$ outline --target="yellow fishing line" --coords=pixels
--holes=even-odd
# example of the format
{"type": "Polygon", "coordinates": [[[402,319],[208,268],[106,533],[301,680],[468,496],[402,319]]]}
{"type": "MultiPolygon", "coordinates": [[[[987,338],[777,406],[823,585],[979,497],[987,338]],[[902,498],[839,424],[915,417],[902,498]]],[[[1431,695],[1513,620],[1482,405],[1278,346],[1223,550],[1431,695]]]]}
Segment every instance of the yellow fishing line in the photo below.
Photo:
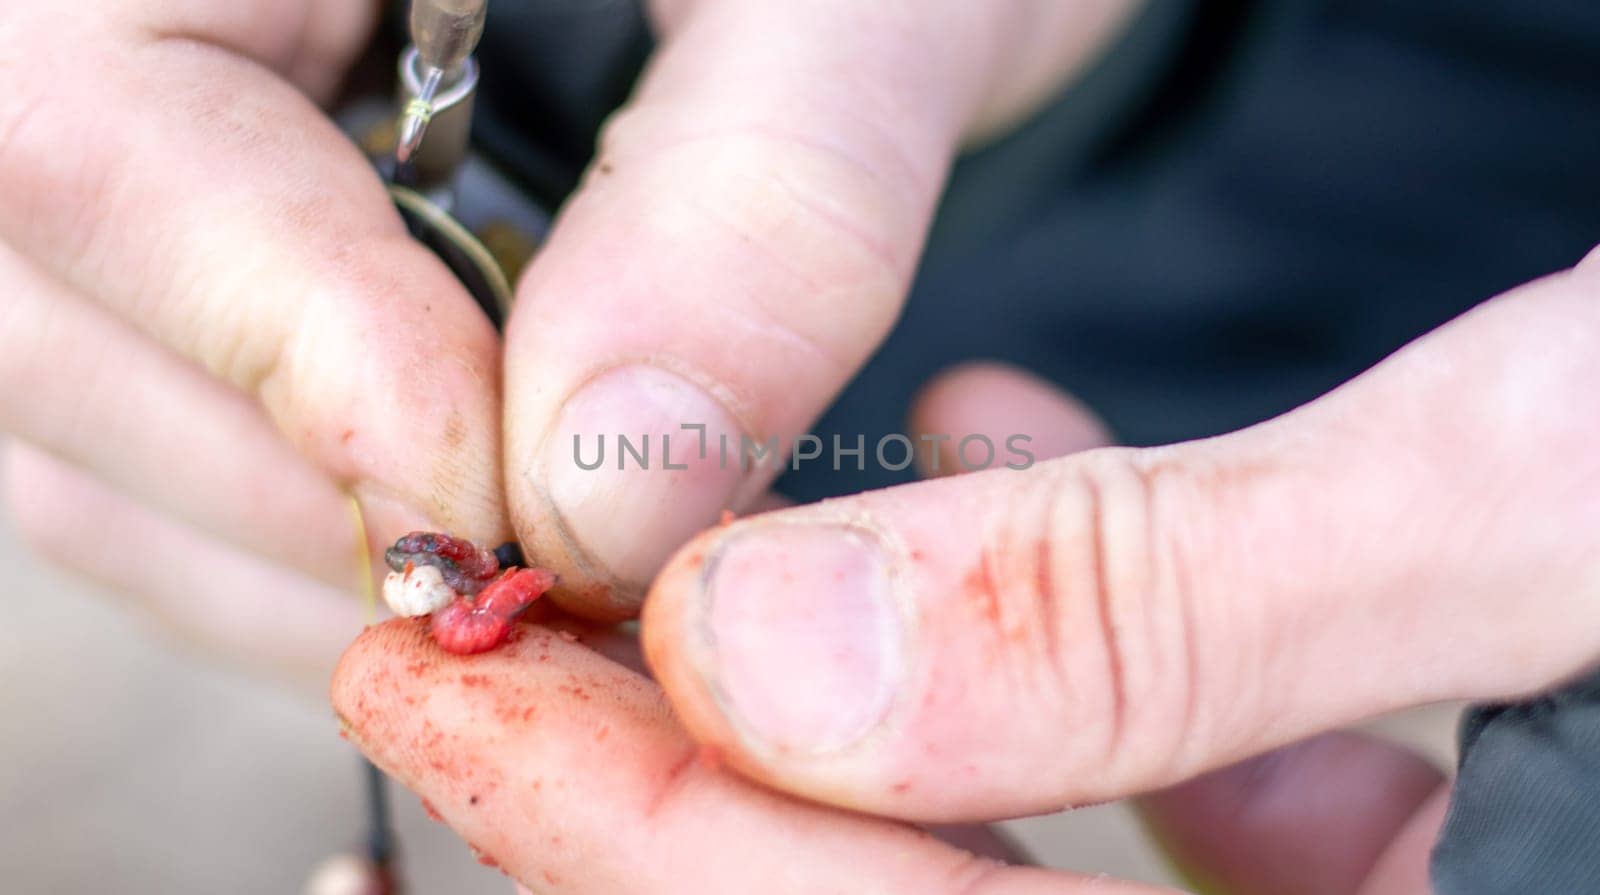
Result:
{"type": "Polygon", "coordinates": [[[355,534],[357,560],[359,571],[359,596],[363,605],[366,624],[370,625],[377,623],[377,594],[371,559],[368,548],[368,534],[363,512],[359,500],[353,495],[349,495],[349,499],[355,534]]]}
{"type": "Polygon", "coordinates": [[[431,102],[419,97],[410,100],[404,107],[402,111],[402,118],[415,118],[425,127],[430,121],[434,113],[434,108],[431,102]]]}

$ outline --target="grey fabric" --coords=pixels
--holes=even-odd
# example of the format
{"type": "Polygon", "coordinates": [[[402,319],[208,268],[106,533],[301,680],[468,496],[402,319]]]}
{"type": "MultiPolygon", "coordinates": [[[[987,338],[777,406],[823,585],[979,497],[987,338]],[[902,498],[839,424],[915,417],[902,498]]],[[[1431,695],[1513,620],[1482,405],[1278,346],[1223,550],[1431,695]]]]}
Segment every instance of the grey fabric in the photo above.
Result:
{"type": "Polygon", "coordinates": [[[1600,724],[1600,672],[1544,697],[1519,704],[1478,707],[1464,715],[1460,737],[1463,753],[1447,819],[1432,860],[1434,886],[1441,895],[1600,894],[1600,724]]]}

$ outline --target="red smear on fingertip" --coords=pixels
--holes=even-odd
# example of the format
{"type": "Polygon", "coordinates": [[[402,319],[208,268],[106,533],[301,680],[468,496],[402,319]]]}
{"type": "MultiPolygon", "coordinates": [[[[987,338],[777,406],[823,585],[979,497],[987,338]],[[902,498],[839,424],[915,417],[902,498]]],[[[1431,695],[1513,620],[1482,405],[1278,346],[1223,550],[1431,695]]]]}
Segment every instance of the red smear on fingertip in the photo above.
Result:
{"type": "Polygon", "coordinates": [[[720,747],[708,744],[702,744],[696,754],[696,760],[701,767],[713,771],[718,770],[725,764],[725,756],[723,751],[720,747]]]}

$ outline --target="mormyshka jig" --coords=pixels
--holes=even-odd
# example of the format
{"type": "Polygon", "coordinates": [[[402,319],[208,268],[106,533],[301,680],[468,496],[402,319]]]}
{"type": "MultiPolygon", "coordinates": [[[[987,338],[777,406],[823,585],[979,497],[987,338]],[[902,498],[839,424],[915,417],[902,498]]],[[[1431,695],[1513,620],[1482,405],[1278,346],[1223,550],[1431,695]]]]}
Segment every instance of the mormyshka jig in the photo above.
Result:
{"type": "Polygon", "coordinates": [[[492,649],[508,638],[513,620],[557,582],[555,572],[540,568],[517,568],[522,558],[512,544],[493,552],[464,539],[438,533],[414,532],[398,539],[384,554],[390,570],[383,584],[384,601],[395,614],[407,617],[430,617],[430,634],[442,649],[455,654],[472,654],[492,649]]]}

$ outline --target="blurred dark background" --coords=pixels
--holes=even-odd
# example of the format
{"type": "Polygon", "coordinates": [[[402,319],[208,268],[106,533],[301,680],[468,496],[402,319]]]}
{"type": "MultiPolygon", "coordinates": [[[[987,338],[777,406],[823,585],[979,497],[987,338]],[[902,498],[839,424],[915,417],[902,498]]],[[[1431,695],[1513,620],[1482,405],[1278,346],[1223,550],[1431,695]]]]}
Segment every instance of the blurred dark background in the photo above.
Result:
{"type": "MultiPolygon", "coordinates": [[[[1600,5],[1591,0],[1327,0],[1152,0],[1113,51],[1083,80],[1022,129],[963,158],[954,173],[903,321],[874,359],[814,430],[825,439],[902,432],[904,411],[918,386],[949,364],[973,358],[1001,358],[1034,370],[1085,399],[1127,444],[1161,443],[1220,433],[1279,414],[1354,376],[1412,338],[1502,290],[1575,263],[1600,240],[1600,5]]],[[[540,1],[498,5],[482,51],[485,74],[477,138],[493,158],[549,204],[574,186],[604,115],[624,99],[651,43],[637,2],[540,1]]],[[[779,487],[803,500],[890,484],[910,473],[834,471],[819,462],[786,477],[779,487]]]]}

